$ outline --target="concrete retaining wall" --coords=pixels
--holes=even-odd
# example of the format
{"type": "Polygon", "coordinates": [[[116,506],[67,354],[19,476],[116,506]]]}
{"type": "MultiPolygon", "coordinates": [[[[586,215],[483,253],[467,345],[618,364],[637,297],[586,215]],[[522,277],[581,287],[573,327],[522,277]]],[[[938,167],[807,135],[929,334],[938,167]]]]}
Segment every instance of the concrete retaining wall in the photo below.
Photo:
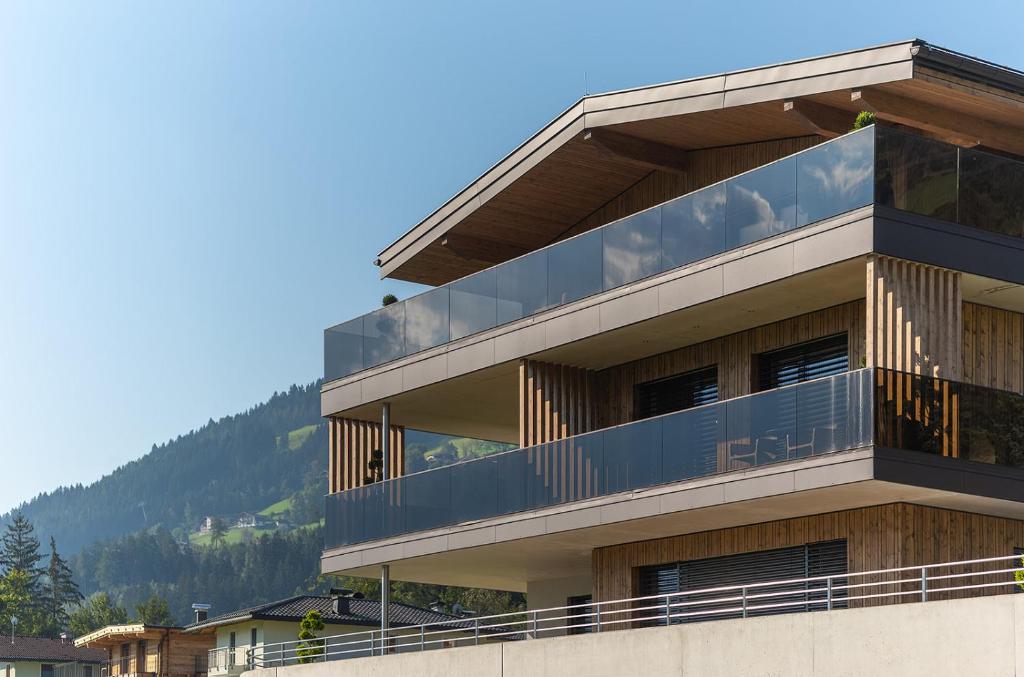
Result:
{"type": "Polygon", "coordinates": [[[654,677],[735,677],[743,675],[790,677],[897,677],[929,677],[978,675],[988,677],[1024,677],[1024,595],[1001,595],[993,597],[798,614],[766,618],[698,623],[668,628],[644,629],[459,648],[250,671],[244,677],[391,677],[410,674],[419,677],[567,677],[571,676],[614,677],[642,674],[654,677]]]}

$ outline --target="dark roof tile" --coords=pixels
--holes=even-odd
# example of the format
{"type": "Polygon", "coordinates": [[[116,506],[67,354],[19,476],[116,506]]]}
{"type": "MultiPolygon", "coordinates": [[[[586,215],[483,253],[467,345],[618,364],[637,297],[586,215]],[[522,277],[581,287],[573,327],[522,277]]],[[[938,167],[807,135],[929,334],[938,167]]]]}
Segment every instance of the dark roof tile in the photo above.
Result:
{"type": "Polygon", "coordinates": [[[10,635],[0,641],[0,661],[34,661],[59,663],[68,662],[83,662],[98,663],[106,660],[106,652],[98,649],[79,648],[75,646],[71,640],[50,639],[48,638],[15,636],[13,644],[10,640],[10,635]]]}

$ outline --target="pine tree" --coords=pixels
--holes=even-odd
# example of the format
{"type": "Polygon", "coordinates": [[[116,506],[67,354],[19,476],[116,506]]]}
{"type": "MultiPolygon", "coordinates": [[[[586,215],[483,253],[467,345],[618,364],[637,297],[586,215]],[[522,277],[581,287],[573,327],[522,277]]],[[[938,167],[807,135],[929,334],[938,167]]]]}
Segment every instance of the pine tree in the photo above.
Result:
{"type": "Polygon", "coordinates": [[[70,606],[81,605],[83,597],[77,585],[73,579],[71,570],[66,562],[59,554],[56,548],[55,540],[51,535],[50,542],[50,558],[42,588],[48,634],[53,637],[68,628],[70,606]]]}
{"type": "Polygon", "coordinates": [[[34,526],[20,513],[16,513],[12,521],[2,539],[2,548],[0,548],[0,564],[3,568],[3,573],[8,574],[15,570],[23,572],[28,576],[32,592],[37,594],[39,580],[43,572],[39,567],[42,556],[39,552],[40,543],[34,535],[34,526]]]}
{"type": "Polygon", "coordinates": [[[167,600],[159,596],[154,594],[146,602],[135,605],[137,621],[147,625],[164,626],[170,626],[174,624],[174,620],[170,612],[167,600]]]}

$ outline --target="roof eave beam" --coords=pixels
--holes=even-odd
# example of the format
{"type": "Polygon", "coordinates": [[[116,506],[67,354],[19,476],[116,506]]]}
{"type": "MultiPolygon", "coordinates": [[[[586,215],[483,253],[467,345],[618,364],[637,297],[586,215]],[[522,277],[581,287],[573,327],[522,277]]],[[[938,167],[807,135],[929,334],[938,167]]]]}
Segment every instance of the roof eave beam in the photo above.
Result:
{"type": "Polygon", "coordinates": [[[849,112],[830,106],[806,99],[784,100],[783,110],[789,117],[800,122],[810,131],[825,138],[835,138],[850,131],[853,121],[849,112]]]}
{"type": "Polygon", "coordinates": [[[975,118],[971,118],[902,96],[876,89],[864,89],[851,91],[851,101],[864,109],[875,113],[878,119],[926,132],[939,139],[966,147],[982,145],[1018,152],[1024,151],[1024,136],[1014,143],[1007,133],[997,129],[995,124],[975,118]]]}
{"type": "Polygon", "coordinates": [[[526,248],[485,238],[455,233],[449,233],[441,238],[440,245],[461,259],[493,265],[524,255],[530,251],[526,248]]]}
{"type": "Polygon", "coordinates": [[[637,137],[608,129],[598,127],[585,130],[582,138],[607,154],[618,158],[641,164],[653,169],[675,172],[685,172],[689,170],[688,151],[677,147],[637,137]]]}

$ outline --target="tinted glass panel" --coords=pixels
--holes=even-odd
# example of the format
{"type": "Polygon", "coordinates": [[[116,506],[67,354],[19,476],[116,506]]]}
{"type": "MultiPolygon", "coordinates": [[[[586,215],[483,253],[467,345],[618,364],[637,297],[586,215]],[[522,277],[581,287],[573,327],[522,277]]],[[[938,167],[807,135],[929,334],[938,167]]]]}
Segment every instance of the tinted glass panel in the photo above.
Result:
{"type": "Polygon", "coordinates": [[[384,498],[383,483],[375,483],[354,490],[360,495],[363,506],[363,537],[367,540],[376,540],[390,535],[385,528],[386,519],[384,513],[384,498]]]}
{"type": "Polygon", "coordinates": [[[600,477],[596,470],[600,467],[603,447],[603,434],[599,432],[529,448],[524,452],[527,459],[526,473],[527,499],[530,509],[563,503],[599,495],[600,477]]]}
{"type": "Polygon", "coordinates": [[[449,341],[449,287],[441,287],[410,298],[405,301],[405,332],[406,354],[411,354],[449,341]]]}
{"type": "Polygon", "coordinates": [[[980,152],[962,149],[960,155],[959,200],[958,223],[1017,237],[1024,236],[1024,163],[980,152]]]}
{"type": "Polygon", "coordinates": [[[451,522],[458,523],[498,515],[498,464],[496,459],[480,459],[472,462],[459,463],[451,467],[451,522]]]}
{"type": "Polygon", "coordinates": [[[603,243],[604,255],[604,289],[612,289],[655,274],[661,271],[661,208],[653,208],[604,227],[603,243]]]}
{"type": "Polygon", "coordinates": [[[736,248],[793,229],[796,224],[796,158],[790,157],[727,181],[727,248],[736,248]]]}
{"type": "Polygon", "coordinates": [[[668,270],[726,251],[726,184],[719,184],[685,197],[678,198],[662,206],[662,229],[663,269],[668,270]]]}
{"type": "Polygon", "coordinates": [[[454,340],[497,326],[497,302],[496,295],[497,271],[492,268],[452,283],[450,287],[451,337],[454,340]]]}
{"type": "Polygon", "coordinates": [[[556,306],[577,300],[601,291],[603,287],[602,262],[602,229],[597,229],[554,246],[547,250],[548,266],[548,306],[556,306]]]}
{"type": "Polygon", "coordinates": [[[498,455],[494,459],[498,467],[498,514],[506,514],[527,510],[527,497],[526,480],[528,459],[526,450],[518,452],[514,452],[498,455]]]}
{"type": "Polygon", "coordinates": [[[796,388],[787,388],[727,401],[727,436],[726,440],[727,470],[735,470],[774,463],[787,460],[796,444],[796,388]]]}
{"type": "Polygon", "coordinates": [[[605,491],[609,494],[645,486],[661,483],[662,452],[662,419],[657,418],[609,429],[604,432],[605,491]]]}
{"type": "Polygon", "coordinates": [[[372,312],[364,316],[364,367],[367,368],[402,357],[405,353],[404,335],[405,315],[405,303],[398,302],[372,312]]]}
{"type": "Polygon", "coordinates": [[[496,268],[497,306],[497,320],[500,325],[533,314],[547,307],[547,258],[548,250],[542,250],[503,264],[496,268]]]}
{"type": "Polygon", "coordinates": [[[356,319],[327,329],[324,334],[324,359],[325,381],[344,377],[363,369],[363,318],[356,319]]]}
{"type": "Polygon", "coordinates": [[[451,467],[406,476],[403,479],[406,529],[411,532],[439,527],[450,523],[450,495],[451,467]]]}
{"type": "Polygon", "coordinates": [[[875,198],[878,204],[919,214],[952,221],[956,219],[957,175],[957,150],[954,146],[916,136],[901,133],[885,128],[878,128],[876,141],[875,198]]]}
{"type": "Polygon", "coordinates": [[[715,404],[677,413],[663,418],[663,462],[662,481],[667,482],[717,473],[718,459],[718,441],[725,438],[725,417],[726,409],[724,404],[715,404]]]}
{"type": "Polygon", "coordinates": [[[797,180],[798,210],[797,225],[801,226],[870,204],[873,200],[874,138],[873,130],[866,129],[806,151],[797,156],[797,180]]]}

